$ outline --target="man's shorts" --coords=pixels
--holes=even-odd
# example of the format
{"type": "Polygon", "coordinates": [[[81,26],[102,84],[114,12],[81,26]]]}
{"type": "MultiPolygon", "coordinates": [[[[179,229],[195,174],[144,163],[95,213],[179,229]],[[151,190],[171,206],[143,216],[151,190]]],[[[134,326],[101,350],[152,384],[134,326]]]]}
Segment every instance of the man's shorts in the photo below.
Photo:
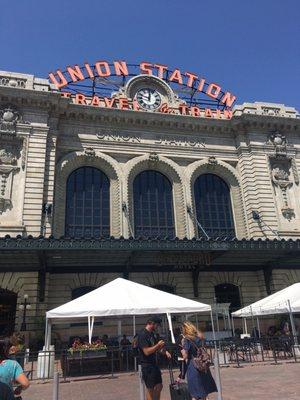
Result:
{"type": "Polygon", "coordinates": [[[157,365],[143,365],[142,368],[142,377],[145,384],[148,389],[153,389],[156,385],[161,384],[162,384],[162,377],[160,369],[157,365]]]}

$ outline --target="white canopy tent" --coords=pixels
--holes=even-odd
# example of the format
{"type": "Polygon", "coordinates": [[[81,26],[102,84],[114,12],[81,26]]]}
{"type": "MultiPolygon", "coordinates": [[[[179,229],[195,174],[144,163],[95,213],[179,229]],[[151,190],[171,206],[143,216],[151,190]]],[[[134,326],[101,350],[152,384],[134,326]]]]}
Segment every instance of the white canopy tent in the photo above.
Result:
{"type": "Polygon", "coordinates": [[[247,317],[269,315],[274,314],[291,313],[300,313],[300,282],[292,285],[256,302],[237,311],[231,314],[236,317],[247,317]]]}
{"type": "Polygon", "coordinates": [[[89,339],[91,339],[95,317],[110,317],[131,316],[155,314],[167,314],[168,318],[172,314],[194,314],[204,312],[211,313],[211,307],[212,306],[171,294],[121,278],[118,278],[76,299],[56,308],[51,310],[46,313],[46,336],[45,344],[47,349],[50,344],[51,338],[51,324],[56,323],[63,323],[76,320],[87,320],[89,331],[89,339]]]}
{"type": "MultiPolygon", "coordinates": [[[[171,314],[187,314],[210,313],[214,333],[214,327],[211,306],[209,305],[168,293],[140,284],[120,278],[114,280],[76,299],[47,312],[46,317],[45,348],[48,349],[51,343],[51,325],[54,324],[77,320],[86,320],[88,324],[89,340],[91,343],[94,322],[96,317],[124,317],[141,315],[160,314],[166,314],[170,330],[173,344],[175,341],[172,327],[171,314]]],[[[216,353],[216,375],[219,392],[218,399],[222,399],[220,377],[217,352],[216,353]]]]}
{"type": "Polygon", "coordinates": [[[286,313],[290,315],[290,318],[293,336],[296,337],[296,331],[293,317],[292,313],[300,313],[300,282],[298,282],[273,294],[239,310],[231,314],[235,317],[247,318],[250,317],[255,317],[267,315],[282,314],[286,313]]]}

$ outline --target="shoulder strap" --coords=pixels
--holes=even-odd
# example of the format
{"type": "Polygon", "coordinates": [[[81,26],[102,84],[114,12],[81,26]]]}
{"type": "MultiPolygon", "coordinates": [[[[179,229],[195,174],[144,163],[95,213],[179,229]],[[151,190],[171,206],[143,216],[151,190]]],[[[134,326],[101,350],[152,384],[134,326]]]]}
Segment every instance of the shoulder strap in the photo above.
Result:
{"type": "Polygon", "coordinates": [[[198,350],[199,348],[193,340],[189,339],[187,339],[194,347],[194,348],[198,350]]]}

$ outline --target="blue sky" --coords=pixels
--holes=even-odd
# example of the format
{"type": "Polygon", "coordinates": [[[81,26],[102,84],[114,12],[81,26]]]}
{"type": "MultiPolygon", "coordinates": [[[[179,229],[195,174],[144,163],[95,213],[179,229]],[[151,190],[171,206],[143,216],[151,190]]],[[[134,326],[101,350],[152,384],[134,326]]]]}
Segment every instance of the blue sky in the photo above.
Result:
{"type": "Polygon", "coordinates": [[[224,1],[212,0],[151,0],[147,1],[127,0],[90,0],[86,1],[72,0],[38,0],[11,1],[1,2],[0,26],[1,56],[0,69],[34,74],[41,77],[46,77],[50,71],[77,63],[81,64],[85,61],[124,59],[129,62],[152,61],[166,64],[171,68],[178,67],[183,70],[197,73],[211,82],[218,82],[221,86],[237,95],[237,103],[248,101],[265,101],[281,103],[300,109],[299,91],[300,87],[300,0],[230,0],[224,1]]]}

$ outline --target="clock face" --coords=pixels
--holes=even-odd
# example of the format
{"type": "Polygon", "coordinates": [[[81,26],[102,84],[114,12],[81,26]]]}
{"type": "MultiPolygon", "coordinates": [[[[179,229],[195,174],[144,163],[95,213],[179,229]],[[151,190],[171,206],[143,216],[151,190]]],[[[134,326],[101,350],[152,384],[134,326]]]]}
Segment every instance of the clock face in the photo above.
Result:
{"type": "Polygon", "coordinates": [[[159,93],[155,89],[147,88],[143,88],[137,91],[136,97],[138,104],[143,108],[147,110],[154,110],[158,108],[161,104],[161,97],[159,93]]]}

